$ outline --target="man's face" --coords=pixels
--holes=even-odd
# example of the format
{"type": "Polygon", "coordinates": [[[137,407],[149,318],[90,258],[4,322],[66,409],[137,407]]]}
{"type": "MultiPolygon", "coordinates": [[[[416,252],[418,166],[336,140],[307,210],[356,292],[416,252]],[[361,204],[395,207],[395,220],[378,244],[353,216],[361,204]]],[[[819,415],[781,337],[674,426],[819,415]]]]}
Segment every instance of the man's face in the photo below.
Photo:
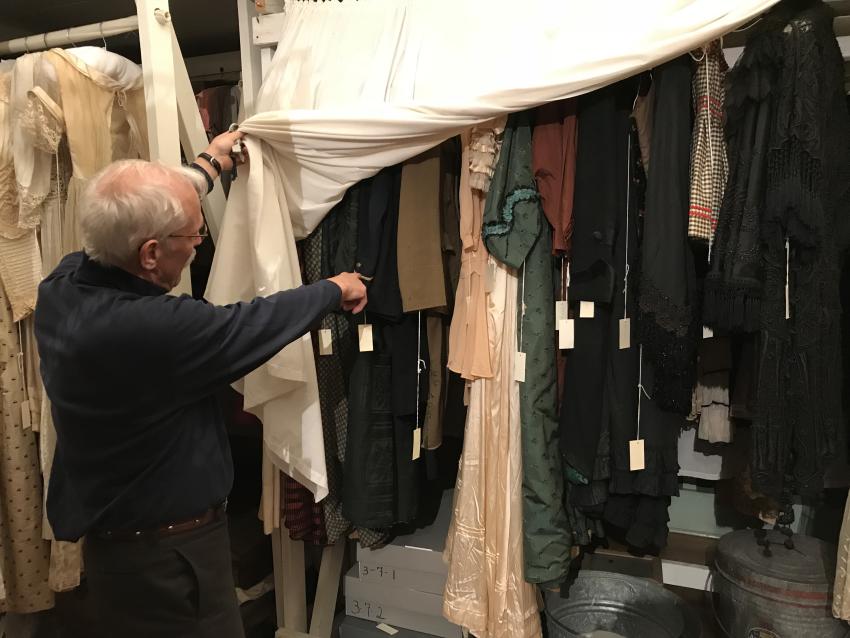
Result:
{"type": "Polygon", "coordinates": [[[183,270],[190,264],[195,255],[195,249],[203,240],[205,233],[205,227],[198,195],[191,185],[182,180],[163,184],[163,188],[173,189],[174,195],[178,198],[189,221],[182,227],[176,230],[161,240],[151,239],[145,242],[139,249],[139,266],[138,275],[168,290],[172,289],[179,284],[183,270]]]}
{"type": "Polygon", "coordinates": [[[195,256],[197,246],[204,240],[201,236],[204,227],[204,223],[199,199],[196,193],[189,185],[180,183],[178,196],[183,208],[189,219],[186,225],[174,232],[161,243],[162,250],[158,262],[161,280],[170,290],[179,284],[183,270],[191,263],[195,256]]]}

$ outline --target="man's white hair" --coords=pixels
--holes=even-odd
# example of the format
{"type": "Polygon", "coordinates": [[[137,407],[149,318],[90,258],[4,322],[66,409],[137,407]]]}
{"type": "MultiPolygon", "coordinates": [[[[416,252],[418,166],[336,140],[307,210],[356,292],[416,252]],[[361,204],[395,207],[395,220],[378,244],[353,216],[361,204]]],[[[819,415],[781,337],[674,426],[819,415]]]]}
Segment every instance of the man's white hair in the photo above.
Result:
{"type": "Polygon", "coordinates": [[[140,160],[120,160],[112,163],[97,174],[88,185],[79,206],[83,248],[89,257],[102,264],[122,267],[133,266],[140,247],[150,239],[162,240],[188,223],[188,217],[174,191],[174,186],[182,181],[192,186],[200,197],[206,193],[206,180],[194,169],[187,167],[170,167],[159,163],[140,160]]]}

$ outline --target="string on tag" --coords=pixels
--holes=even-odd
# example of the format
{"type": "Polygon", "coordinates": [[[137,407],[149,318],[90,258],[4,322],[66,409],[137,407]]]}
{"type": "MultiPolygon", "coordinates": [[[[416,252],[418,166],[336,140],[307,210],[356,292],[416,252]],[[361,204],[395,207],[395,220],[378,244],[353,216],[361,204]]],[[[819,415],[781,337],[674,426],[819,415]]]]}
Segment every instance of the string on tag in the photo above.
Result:
{"type": "Polygon", "coordinates": [[[567,297],[566,286],[565,257],[561,255],[561,270],[560,268],[561,290],[560,299],[566,301],[567,297]]]}
{"type": "Polygon", "coordinates": [[[641,343],[639,355],[639,369],[638,392],[637,421],[637,426],[636,439],[640,439],[641,409],[642,397],[644,396],[651,401],[651,397],[648,393],[642,382],[642,372],[643,350],[643,346],[641,343]]]}
{"type": "Polygon", "coordinates": [[[417,365],[416,388],[416,409],[415,414],[417,429],[420,425],[420,375],[427,369],[427,365],[421,354],[422,329],[421,322],[422,311],[418,311],[418,317],[417,340],[417,365]]]}
{"type": "Polygon", "coordinates": [[[788,238],[786,237],[785,247],[786,253],[786,268],[785,291],[785,318],[786,320],[790,319],[790,243],[788,238]]]}
{"type": "Polygon", "coordinates": [[[623,319],[627,318],[628,298],[628,280],[630,271],[629,260],[629,248],[630,206],[631,184],[631,170],[632,136],[630,132],[628,139],[627,172],[627,180],[626,221],[625,246],[625,263],[624,286],[623,292],[624,296],[624,310],[623,319]]]}
{"type": "Polygon", "coordinates": [[[518,351],[523,352],[523,324],[526,311],[525,296],[525,277],[526,271],[525,269],[526,265],[524,260],[522,267],[521,294],[521,313],[519,329],[519,346],[518,351]]]}
{"type": "Polygon", "coordinates": [[[23,386],[26,393],[26,375],[24,361],[23,342],[24,344],[21,321],[18,321],[16,325],[17,326],[19,351],[17,353],[16,357],[18,360],[18,365],[22,380],[23,386]]]}

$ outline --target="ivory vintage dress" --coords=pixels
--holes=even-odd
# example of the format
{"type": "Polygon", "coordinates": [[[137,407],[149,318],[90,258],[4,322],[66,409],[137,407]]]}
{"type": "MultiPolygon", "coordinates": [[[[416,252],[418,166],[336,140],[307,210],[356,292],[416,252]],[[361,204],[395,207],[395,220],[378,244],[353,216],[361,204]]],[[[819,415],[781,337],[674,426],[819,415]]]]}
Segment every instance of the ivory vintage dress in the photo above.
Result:
{"type": "Polygon", "coordinates": [[[494,374],[489,346],[485,280],[488,263],[488,254],[480,235],[486,194],[495,165],[500,143],[498,139],[505,124],[505,117],[479,126],[461,135],[462,148],[460,183],[460,231],[462,243],[461,268],[449,337],[448,367],[465,379],[490,378],[494,374]]]}
{"type": "MultiPolygon", "coordinates": [[[[456,487],[453,516],[446,542],[444,558],[448,564],[448,574],[444,597],[443,613],[449,620],[466,628],[478,638],[538,638],[541,632],[535,588],[525,581],[523,572],[522,485],[523,478],[519,383],[514,380],[514,363],[517,340],[517,306],[518,282],[515,270],[493,261],[492,290],[485,296],[481,276],[481,297],[486,301],[484,323],[487,341],[480,344],[492,362],[492,377],[472,380],[463,451],[456,487]]],[[[461,217],[464,228],[464,248],[470,236],[480,241],[482,208],[474,208],[474,221],[467,217],[473,213],[468,204],[475,196],[470,191],[467,161],[461,171],[461,217]]],[[[464,277],[469,274],[463,269],[458,294],[458,305],[464,302],[464,277]]],[[[463,266],[470,267],[465,254],[463,266]]]]}

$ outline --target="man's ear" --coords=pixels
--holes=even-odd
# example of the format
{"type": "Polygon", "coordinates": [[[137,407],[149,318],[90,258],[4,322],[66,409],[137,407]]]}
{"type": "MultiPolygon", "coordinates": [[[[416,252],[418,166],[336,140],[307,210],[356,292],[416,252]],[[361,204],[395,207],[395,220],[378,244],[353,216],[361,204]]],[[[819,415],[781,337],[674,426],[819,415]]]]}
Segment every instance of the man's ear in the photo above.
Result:
{"type": "Polygon", "coordinates": [[[143,244],[139,250],[139,265],[143,271],[151,271],[156,269],[159,255],[159,242],[155,239],[150,239],[143,244]]]}

